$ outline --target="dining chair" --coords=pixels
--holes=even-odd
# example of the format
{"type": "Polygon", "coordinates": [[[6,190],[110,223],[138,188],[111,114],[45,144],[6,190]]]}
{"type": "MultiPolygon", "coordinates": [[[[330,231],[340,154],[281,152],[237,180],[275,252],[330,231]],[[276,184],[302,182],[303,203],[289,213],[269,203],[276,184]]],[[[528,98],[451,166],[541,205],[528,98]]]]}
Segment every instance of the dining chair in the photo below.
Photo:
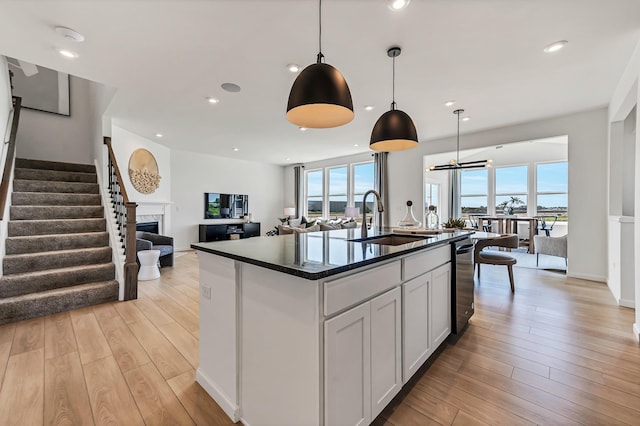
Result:
{"type": "Polygon", "coordinates": [[[534,216],[538,221],[538,225],[536,229],[536,234],[538,234],[538,231],[544,231],[546,236],[549,237],[552,230],[557,220],[558,216],[534,216]]]}
{"type": "Polygon", "coordinates": [[[482,239],[477,241],[474,250],[474,262],[477,267],[478,273],[478,279],[480,279],[480,264],[503,265],[507,266],[512,294],[514,291],[514,279],[512,266],[517,263],[516,258],[505,252],[501,252],[497,250],[484,250],[485,248],[490,247],[518,248],[519,240],[517,235],[513,234],[503,234],[496,238],[482,239]]]}

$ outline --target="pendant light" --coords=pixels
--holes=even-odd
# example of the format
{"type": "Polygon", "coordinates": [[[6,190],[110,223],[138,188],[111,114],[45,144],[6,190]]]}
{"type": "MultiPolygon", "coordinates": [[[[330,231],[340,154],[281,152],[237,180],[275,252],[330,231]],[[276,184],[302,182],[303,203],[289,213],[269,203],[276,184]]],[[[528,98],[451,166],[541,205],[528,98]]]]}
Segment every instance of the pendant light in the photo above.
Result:
{"type": "Polygon", "coordinates": [[[453,159],[447,164],[434,166],[430,166],[426,171],[447,170],[469,169],[491,167],[492,160],[481,160],[465,162],[460,162],[459,159],[460,143],[459,145],[460,137],[460,114],[464,112],[464,109],[458,109],[452,112],[457,115],[457,135],[456,158],[454,161],[453,159]]]}
{"type": "Polygon", "coordinates": [[[395,58],[401,54],[401,47],[392,47],[387,52],[388,56],[393,58],[393,70],[392,97],[391,110],[386,112],[379,118],[374,126],[371,136],[370,143],[370,148],[376,151],[397,151],[410,149],[418,146],[418,140],[415,126],[409,115],[400,110],[396,109],[395,94],[395,58]]]}
{"type": "Polygon", "coordinates": [[[353,104],[350,91],[345,79],[335,67],[322,62],[324,57],[321,47],[322,25],[322,0],[319,0],[319,50],[316,63],[308,66],[299,74],[292,86],[288,101],[286,119],[292,123],[303,128],[330,128],[340,126],[348,123],[354,119],[353,104]]]}

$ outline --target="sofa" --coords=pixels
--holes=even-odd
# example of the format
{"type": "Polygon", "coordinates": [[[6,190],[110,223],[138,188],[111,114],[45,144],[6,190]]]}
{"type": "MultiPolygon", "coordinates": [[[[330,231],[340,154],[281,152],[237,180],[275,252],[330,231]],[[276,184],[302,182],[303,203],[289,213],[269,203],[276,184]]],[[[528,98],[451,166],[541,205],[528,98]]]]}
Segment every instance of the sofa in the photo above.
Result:
{"type": "Polygon", "coordinates": [[[341,218],[332,220],[319,218],[313,219],[309,219],[302,217],[304,218],[290,219],[286,225],[280,225],[277,227],[279,235],[298,233],[302,233],[333,230],[340,229],[358,228],[358,223],[351,219],[341,218]]]}
{"type": "Polygon", "coordinates": [[[160,250],[160,255],[159,262],[161,267],[168,266],[173,266],[174,262],[174,245],[173,238],[171,237],[143,231],[136,231],[136,252],[144,250],[160,250]]]}

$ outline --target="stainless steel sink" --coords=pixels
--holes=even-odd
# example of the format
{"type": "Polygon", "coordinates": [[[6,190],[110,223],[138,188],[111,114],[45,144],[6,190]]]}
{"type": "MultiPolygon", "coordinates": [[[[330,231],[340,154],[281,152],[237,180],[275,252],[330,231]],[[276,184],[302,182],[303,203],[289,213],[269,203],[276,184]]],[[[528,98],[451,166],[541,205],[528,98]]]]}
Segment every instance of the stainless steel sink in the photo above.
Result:
{"type": "Polygon", "coordinates": [[[429,236],[403,235],[391,234],[387,234],[389,235],[384,235],[372,237],[357,239],[350,240],[350,241],[357,242],[374,244],[387,245],[395,246],[414,242],[421,241],[431,237],[429,236]]]}

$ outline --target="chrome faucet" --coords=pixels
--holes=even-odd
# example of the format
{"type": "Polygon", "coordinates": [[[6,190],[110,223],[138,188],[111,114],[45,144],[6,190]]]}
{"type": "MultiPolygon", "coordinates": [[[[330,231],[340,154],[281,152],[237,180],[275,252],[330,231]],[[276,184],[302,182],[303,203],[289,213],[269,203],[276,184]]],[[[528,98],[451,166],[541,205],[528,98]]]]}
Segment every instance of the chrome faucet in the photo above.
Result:
{"type": "Polygon", "coordinates": [[[369,194],[374,194],[377,200],[377,206],[378,212],[383,212],[384,208],[379,194],[376,190],[369,190],[364,194],[363,198],[362,207],[363,205],[362,219],[361,238],[366,238],[367,236],[366,210],[366,199],[369,194]]]}

